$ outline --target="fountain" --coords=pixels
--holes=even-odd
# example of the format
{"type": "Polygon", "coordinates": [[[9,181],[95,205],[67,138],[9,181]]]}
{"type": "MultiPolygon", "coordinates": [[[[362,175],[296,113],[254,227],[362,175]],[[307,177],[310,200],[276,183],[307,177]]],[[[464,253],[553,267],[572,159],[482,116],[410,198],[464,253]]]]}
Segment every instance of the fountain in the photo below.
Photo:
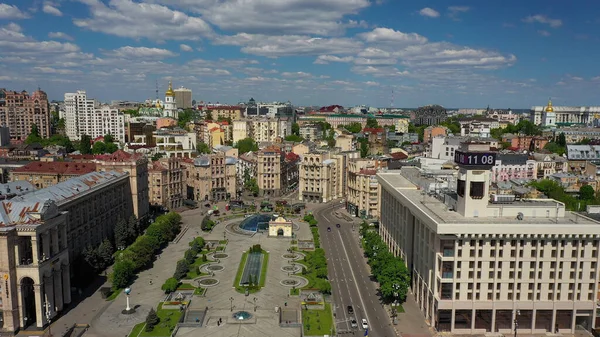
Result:
{"type": "Polygon", "coordinates": [[[232,316],[235,320],[240,321],[245,321],[250,319],[251,317],[252,319],[252,314],[246,311],[239,311],[234,313],[233,312],[232,316]]]}

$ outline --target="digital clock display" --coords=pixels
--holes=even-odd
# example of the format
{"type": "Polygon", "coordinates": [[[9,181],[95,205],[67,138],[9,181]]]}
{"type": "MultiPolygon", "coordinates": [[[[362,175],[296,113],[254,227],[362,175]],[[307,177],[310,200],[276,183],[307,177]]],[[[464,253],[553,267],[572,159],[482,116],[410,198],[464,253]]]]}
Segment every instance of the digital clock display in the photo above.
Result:
{"type": "Polygon", "coordinates": [[[495,153],[477,152],[469,152],[455,151],[454,158],[455,162],[460,165],[467,166],[490,166],[490,167],[495,165],[496,155],[495,153]]]}

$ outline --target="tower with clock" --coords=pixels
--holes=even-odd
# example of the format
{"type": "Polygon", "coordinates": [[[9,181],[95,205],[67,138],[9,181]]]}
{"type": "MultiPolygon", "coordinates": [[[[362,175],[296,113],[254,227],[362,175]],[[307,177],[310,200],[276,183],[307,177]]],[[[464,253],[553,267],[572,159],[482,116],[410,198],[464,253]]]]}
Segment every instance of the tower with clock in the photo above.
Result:
{"type": "Polygon", "coordinates": [[[496,157],[496,153],[490,150],[489,144],[477,142],[466,142],[461,144],[461,148],[455,152],[455,162],[459,168],[457,180],[457,212],[461,214],[465,217],[487,217],[487,211],[489,199],[490,169],[495,165],[496,157]]]}

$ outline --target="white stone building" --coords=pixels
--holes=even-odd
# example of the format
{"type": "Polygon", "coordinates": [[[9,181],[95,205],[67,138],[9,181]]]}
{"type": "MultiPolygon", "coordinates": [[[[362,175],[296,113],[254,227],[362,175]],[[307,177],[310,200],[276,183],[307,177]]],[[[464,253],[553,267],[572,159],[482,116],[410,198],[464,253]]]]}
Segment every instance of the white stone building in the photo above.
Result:
{"type": "Polygon", "coordinates": [[[85,91],[79,91],[76,93],[65,93],[65,115],[64,113],[66,132],[68,137],[73,140],[80,140],[83,134],[90,136],[93,139],[111,134],[115,140],[121,143],[125,142],[125,115],[117,109],[108,105],[100,105],[96,100],[87,98],[85,91]]]}
{"type": "Polygon", "coordinates": [[[378,179],[382,188],[380,200],[381,206],[380,234],[392,253],[403,258],[412,275],[412,289],[419,307],[427,320],[439,332],[482,335],[487,333],[512,334],[516,328],[520,334],[540,334],[549,333],[574,334],[577,325],[589,330],[594,327],[598,297],[600,223],[588,217],[566,211],[563,203],[551,199],[513,200],[495,204],[489,196],[489,162],[494,160],[489,151],[480,146],[465,145],[462,163],[458,163],[459,169],[456,193],[440,194],[436,197],[422,193],[422,187],[410,178],[409,172],[417,168],[403,168],[401,173],[378,173],[378,179]],[[468,157],[486,165],[468,165],[468,157]]]}

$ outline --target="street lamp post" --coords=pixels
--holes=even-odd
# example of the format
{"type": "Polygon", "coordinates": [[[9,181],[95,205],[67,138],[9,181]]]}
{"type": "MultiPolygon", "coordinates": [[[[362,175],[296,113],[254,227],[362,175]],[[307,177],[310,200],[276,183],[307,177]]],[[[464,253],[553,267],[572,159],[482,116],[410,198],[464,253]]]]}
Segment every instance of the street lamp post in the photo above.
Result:
{"type": "Polygon", "coordinates": [[[130,297],[131,289],[132,288],[128,287],[124,289],[124,293],[126,294],[126,307],[125,312],[129,313],[131,311],[130,302],[130,297]]]}
{"type": "Polygon", "coordinates": [[[51,319],[50,304],[47,300],[46,303],[46,309],[45,314],[48,324],[48,336],[51,337],[53,336],[51,330],[51,319]]]}
{"type": "Polygon", "coordinates": [[[233,309],[233,302],[234,298],[232,297],[230,297],[230,310],[232,313],[233,309]]]}
{"type": "Polygon", "coordinates": [[[514,324],[514,337],[517,337],[518,323],[518,317],[520,314],[520,310],[517,309],[515,313],[514,324]]]}
{"type": "Polygon", "coordinates": [[[255,297],[253,298],[254,304],[254,312],[256,312],[257,308],[256,304],[257,300],[257,298],[255,297]]]}

